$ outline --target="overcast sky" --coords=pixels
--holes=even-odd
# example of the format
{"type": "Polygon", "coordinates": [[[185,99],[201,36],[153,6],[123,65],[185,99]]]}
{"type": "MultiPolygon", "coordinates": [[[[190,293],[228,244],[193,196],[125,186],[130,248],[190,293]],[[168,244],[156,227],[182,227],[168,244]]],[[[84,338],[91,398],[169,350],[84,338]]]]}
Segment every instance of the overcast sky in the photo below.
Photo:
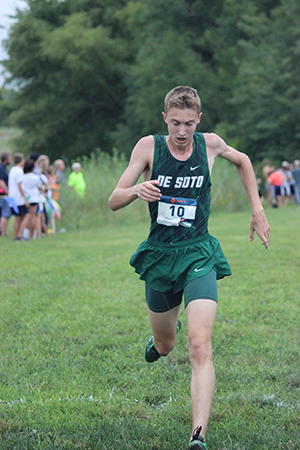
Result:
{"type": "MultiPolygon", "coordinates": [[[[21,9],[26,8],[26,2],[23,0],[0,0],[0,25],[2,26],[0,29],[0,61],[7,58],[7,54],[3,48],[3,40],[7,38],[8,32],[10,26],[14,21],[7,16],[14,15],[14,14],[17,7],[21,9]]],[[[1,73],[3,71],[3,67],[4,66],[0,65],[0,85],[2,85],[3,81],[3,77],[1,73]]]]}

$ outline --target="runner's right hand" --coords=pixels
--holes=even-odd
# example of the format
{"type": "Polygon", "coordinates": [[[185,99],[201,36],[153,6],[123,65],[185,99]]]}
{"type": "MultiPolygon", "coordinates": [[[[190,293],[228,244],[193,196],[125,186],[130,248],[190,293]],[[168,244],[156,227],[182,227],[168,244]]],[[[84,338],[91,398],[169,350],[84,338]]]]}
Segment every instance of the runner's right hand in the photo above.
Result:
{"type": "Polygon", "coordinates": [[[162,195],[159,188],[155,186],[159,185],[159,184],[158,180],[150,180],[142,183],[141,182],[140,189],[138,195],[139,198],[147,202],[152,202],[159,201],[162,195]]]}

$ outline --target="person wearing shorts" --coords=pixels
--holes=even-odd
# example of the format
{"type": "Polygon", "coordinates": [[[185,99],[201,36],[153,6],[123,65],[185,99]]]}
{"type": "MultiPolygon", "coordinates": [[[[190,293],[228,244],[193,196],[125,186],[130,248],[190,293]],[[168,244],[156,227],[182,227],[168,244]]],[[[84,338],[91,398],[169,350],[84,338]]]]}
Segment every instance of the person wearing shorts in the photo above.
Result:
{"type": "Polygon", "coordinates": [[[300,202],[300,160],[298,159],[296,159],[293,164],[292,175],[295,182],[294,185],[295,197],[295,201],[299,206],[300,202]]]}
{"type": "Polygon", "coordinates": [[[7,202],[4,197],[4,196],[8,194],[8,171],[7,167],[11,164],[11,156],[9,153],[5,152],[0,155],[0,236],[6,236],[7,230],[7,224],[10,217],[10,208],[7,202]]]}
{"type": "Polygon", "coordinates": [[[14,156],[14,165],[11,169],[9,173],[8,187],[9,189],[9,197],[13,198],[16,208],[17,209],[11,208],[11,213],[15,216],[14,223],[14,239],[16,240],[23,220],[28,212],[29,203],[23,190],[22,185],[23,178],[24,174],[23,169],[25,161],[23,153],[16,153],[14,156]]]}
{"type": "Polygon", "coordinates": [[[275,205],[278,206],[284,206],[284,190],[283,186],[286,181],[286,178],[284,174],[280,170],[276,169],[271,174],[268,178],[268,182],[273,185],[273,194],[275,201],[275,205]]]}
{"type": "Polygon", "coordinates": [[[0,235],[4,237],[7,235],[7,226],[9,219],[11,216],[11,209],[5,197],[0,197],[0,235]]]}
{"type": "Polygon", "coordinates": [[[39,175],[34,172],[35,166],[33,160],[26,160],[24,167],[24,174],[22,183],[22,187],[27,199],[29,203],[29,211],[22,223],[18,232],[16,239],[21,241],[24,229],[28,229],[30,238],[33,238],[34,233],[37,229],[38,223],[37,210],[39,205],[40,195],[40,190],[42,187],[42,181],[39,175]]]}
{"type": "Polygon", "coordinates": [[[229,146],[216,134],[197,133],[196,128],[201,119],[201,102],[196,90],[187,86],[178,86],[170,91],[165,98],[163,117],[168,129],[168,136],[147,136],[140,139],[133,150],[129,164],[109,200],[110,208],[115,211],[126,206],[138,198],[148,203],[151,223],[149,236],[138,248],[131,258],[130,263],[145,282],[148,312],[153,334],[146,346],[145,355],[146,361],[151,363],[170,353],[175,344],[176,334],[181,327],[178,316],[183,296],[184,297],[189,345],[189,353],[192,369],[191,391],[192,409],[192,432],[188,450],[207,450],[205,439],[215,385],[211,338],[217,307],[217,280],[231,274],[230,268],[217,239],[208,233],[208,223],[210,204],[211,172],[216,157],[220,156],[236,166],[252,207],[252,215],[250,229],[250,241],[256,232],[267,250],[270,231],[258,194],[254,171],[248,157],[229,146]],[[138,183],[139,177],[143,174],[144,182],[138,183]]]}

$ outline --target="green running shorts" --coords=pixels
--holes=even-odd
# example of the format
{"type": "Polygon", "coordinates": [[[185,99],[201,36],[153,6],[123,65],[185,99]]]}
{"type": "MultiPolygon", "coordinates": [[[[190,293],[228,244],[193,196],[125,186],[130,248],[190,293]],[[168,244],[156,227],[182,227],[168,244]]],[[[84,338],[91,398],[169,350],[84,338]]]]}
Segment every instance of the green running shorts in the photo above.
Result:
{"type": "Polygon", "coordinates": [[[191,281],[185,286],[184,290],[174,294],[172,290],[167,292],[159,292],[152,289],[145,283],[146,301],[148,306],[151,311],[159,313],[168,311],[175,307],[180,305],[182,301],[182,295],[184,294],[185,309],[191,301],[199,299],[205,299],[212,300],[216,302],[218,298],[217,291],[216,272],[212,269],[208,274],[197,278],[191,281]]]}
{"type": "Polygon", "coordinates": [[[224,255],[218,240],[207,233],[195,239],[173,244],[171,243],[161,243],[148,239],[141,243],[136,251],[132,256],[129,263],[134,267],[136,272],[140,275],[140,279],[144,280],[151,289],[160,292],[166,292],[171,291],[175,294],[183,291],[186,285],[193,280],[206,275],[213,270],[216,272],[216,280],[231,275],[230,267],[224,255]]]}

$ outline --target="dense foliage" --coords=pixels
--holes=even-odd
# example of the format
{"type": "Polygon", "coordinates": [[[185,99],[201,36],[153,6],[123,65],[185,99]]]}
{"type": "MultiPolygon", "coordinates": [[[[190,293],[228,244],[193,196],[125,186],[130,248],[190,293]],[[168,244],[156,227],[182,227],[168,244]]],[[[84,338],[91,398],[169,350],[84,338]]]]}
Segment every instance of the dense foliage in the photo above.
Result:
{"type": "Polygon", "coordinates": [[[138,138],[145,134],[165,132],[165,126],[161,118],[164,97],[167,91],[178,84],[186,84],[197,88],[203,103],[203,118],[199,128],[203,131],[216,131],[229,142],[258,160],[266,156],[281,159],[290,159],[296,156],[300,143],[300,99],[299,90],[300,66],[300,4],[297,0],[150,0],[28,0],[28,9],[16,12],[17,20],[6,43],[9,58],[4,64],[9,74],[6,87],[15,91],[8,106],[6,97],[4,106],[9,113],[9,122],[25,130],[19,141],[19,147],[27,153],[34,150],[48,154],[52,157],[64,156],[69,158],[92,153],[97,147],[109,153],[115,147],[127,155],[138,138]]]}

